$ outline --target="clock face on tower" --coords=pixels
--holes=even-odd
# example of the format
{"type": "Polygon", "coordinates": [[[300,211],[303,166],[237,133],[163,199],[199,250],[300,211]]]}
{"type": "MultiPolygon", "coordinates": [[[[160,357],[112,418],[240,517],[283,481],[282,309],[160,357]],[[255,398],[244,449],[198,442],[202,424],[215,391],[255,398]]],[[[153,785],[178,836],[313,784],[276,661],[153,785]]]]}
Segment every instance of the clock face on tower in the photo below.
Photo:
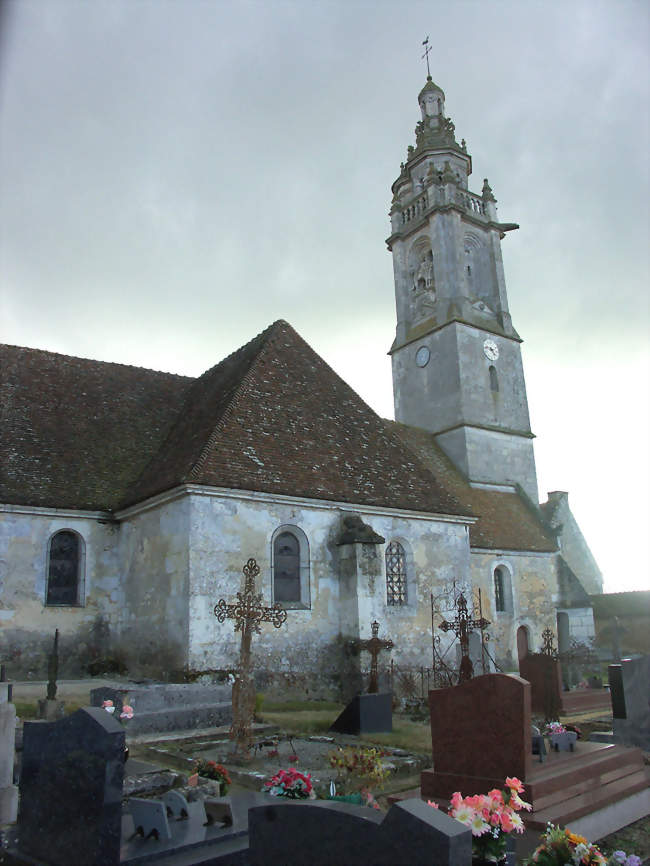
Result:
{"type": "Polygon", "coordinates": [[[498,347],[494,341],[490,339],[486,339],[483,344],[483,350],[486,357],[490,360],[494,361],[498,359],[499,355],[499,351],[498,347]]]}

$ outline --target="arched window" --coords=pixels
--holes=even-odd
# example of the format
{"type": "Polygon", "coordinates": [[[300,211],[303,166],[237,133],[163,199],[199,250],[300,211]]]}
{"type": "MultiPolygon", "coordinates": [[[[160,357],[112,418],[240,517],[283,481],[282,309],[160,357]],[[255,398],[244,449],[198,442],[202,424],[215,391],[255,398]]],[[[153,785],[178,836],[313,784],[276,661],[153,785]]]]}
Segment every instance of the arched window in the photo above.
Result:
{"type": "Polygon", "coordinates": [[[404,605],[407,601],[407,587],[406,558],[403,546],[397,541],[391,541],[386,549],[385,555],[386,565],[387,603],[390,605],[404,605]]]}
{"type": "Polygon", "coordinates": [[[83,603],[82,585],[83,581],[83,563],[84,555],[82,538],[76,533],[70,530],[63,530],[58,532],[51,537],[49,547],[46,604],[51,605],[76,606],[83,603]]]}
{"type": "Polygon", "coordinates": [[[495,606],[497,611],[506,611],[505,600],[505,580],[502,567],[497,567],[494,572],[494,582],[495,606]]]}
{"type": "Polygon", "coordinates": [[[495,367],[491,365],[489,367],[490,387],[491,391],[496,392],[500,391],[499,390],[498,375],[495,367]]]}
{"type": "Polygon", "coordinates": [[[273,600],[289,608],[308,608],[310,604],[309,565],[309,547],[306,535],[297,526],[281,526],[273,534],[272,545],[273,600]]]}
{"type": "Polygon", "coordinates": [[[493,574],[493,581],[495,609],[497,613],[512,612],[513,608],[512,595],[512,581],[510,569],[505,565],[501,564],[494,567],[493,574]]]}

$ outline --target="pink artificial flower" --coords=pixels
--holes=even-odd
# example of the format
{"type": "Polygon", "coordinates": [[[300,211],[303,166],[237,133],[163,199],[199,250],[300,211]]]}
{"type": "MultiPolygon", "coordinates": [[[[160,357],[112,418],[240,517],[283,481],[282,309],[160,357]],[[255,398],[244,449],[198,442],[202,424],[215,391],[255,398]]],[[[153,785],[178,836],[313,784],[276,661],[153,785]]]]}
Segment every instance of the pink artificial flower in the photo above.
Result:
{"type": "Polygon", "coordinates": [[[489,797],[494,805],[501,804],[504,802],[503,797],[503,792],[499,789],[493,789],[489,791],[487,796],[489,797]]]}
{"type": "Polygon", "coordinates": [[[512,820],[512,813],[508,810],[504,810],[500,815],[500,820],[502,829],[507,833],[513,830],[515,825],[512,820]]]}
{"type": "Polygon", "coordinates": [[[134,714],[133,709],[129,704],[124,704],[122,709],[122,713],[120,714],[120,718],[131,719],[134,714]]]}
{"type": "Polygon", "coordinates": [[[434,801],[431,800],[427,800],[427,804],[433,808],[435,809],[439,809],[439,805],[434,801]]]}
{"type": "Polygon", "coordinates": [[[112,700],[106,700],[102,702],[102,708],[104,708],[107,712],[111,714],[115,712],[115,707],[112,700]]]}
{"type": "Polygon", "coordinates": [[[515,777],[507,777],[505,781],[506,786],[518,793],[523,793],[524,789],[523,783],[515,777]]]}
{"type": "Polygon", "coordinates": [[[188,781],[187,782],[188,786],[189,786],[193,787],[198,785],[198,779],[199,775],[198,772],[196,772],[188,777],[188,781]]]}
{"type": "Polygon", "coordinates": [[[461,805],[463,801],[462,796],[460,792],[453,792],[450,802],[450,809],[456,809],[461,805]]]}
{"type": "Polygon", "coordinates": [[[511,806],[517,811],[523,808],[528,811],[532,811],[532,806],[529,802],[524,801],[514,792],[510,801],[511,806]]]}

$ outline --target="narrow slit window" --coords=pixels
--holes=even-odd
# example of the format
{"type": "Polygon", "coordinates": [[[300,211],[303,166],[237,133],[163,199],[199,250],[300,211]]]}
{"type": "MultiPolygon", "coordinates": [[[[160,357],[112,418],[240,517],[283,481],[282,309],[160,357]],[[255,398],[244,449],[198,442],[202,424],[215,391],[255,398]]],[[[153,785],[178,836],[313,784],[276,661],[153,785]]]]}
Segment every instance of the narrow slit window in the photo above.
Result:
{"type": "Polygon", "coordinates": [[[498,392],[499,390],[498,375],[495,367],[492,364],[489,368],[490,388],[492,392],[498,392]]]}

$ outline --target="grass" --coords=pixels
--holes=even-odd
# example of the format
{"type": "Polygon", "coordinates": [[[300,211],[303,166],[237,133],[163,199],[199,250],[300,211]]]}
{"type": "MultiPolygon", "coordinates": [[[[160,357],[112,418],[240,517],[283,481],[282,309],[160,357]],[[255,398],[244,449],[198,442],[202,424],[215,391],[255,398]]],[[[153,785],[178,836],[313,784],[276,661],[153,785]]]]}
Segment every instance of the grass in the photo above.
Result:
{"type": "MultiPolygon", "coordinates": [[[[16,715],[22,720],[32,720],[38,718],[38,701],[23,701],[15,700],[13,702],[16,709],[16,715]]],[[[71,714],[81,707],[88,706],[88,701],[80,702],[65,700],[65,711],[66,715],[71,714]]]]}
{"type": "MultiPolygon", "coordinates": [[[[274,725],[289,733],[310,735],[326,733],[337,716],[344,708],[342,704],[320,701],[292,701],[283,703],[264,701],[262,708],[258,715],[259,720],[274,725]]],[[[390,748],[399,748],[420,754],[431,754],[432,750],[430,729],[428,721],[414,721],[395,715],[393,719],[393,729],[392,733],[363,734],[363,742],[390,748]]]]}

